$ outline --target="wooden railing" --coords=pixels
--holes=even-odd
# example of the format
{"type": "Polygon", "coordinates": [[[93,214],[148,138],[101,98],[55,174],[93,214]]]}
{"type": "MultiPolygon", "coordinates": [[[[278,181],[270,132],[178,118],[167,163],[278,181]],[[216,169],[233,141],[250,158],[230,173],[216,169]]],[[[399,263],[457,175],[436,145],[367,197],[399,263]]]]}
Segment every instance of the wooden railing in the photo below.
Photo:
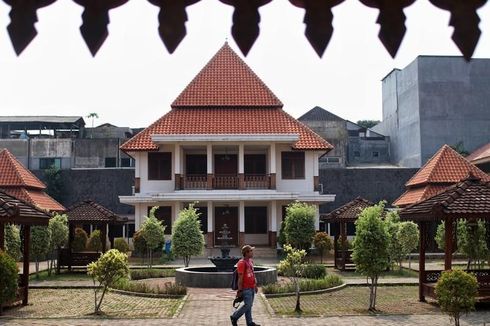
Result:
{"type": "Polygon", "coordinates": [[[246,189],[269,189],[270,187],[270,176],[266,175],[244,175],[244,185],[246,189]]]}
{"type": "MultiPolygon", "coordinates": [[[[467,270],[466,272],[473,274],[476,278],[478,283],[478,292],[476,300],[480,302],[486,302],[490,301],[490,270],[467,270]]],[[[421,285],[423,290],[424,295],[435,298],[435,285],[437,281],[441,276],[443,271],[439,270],[431,270],[429,271],[425,271],[422,276],[423,284],[421,285]]]]}
{"type": "Polygon", "coordinates": [[[182,183],[183,189],[206,189],[207,187],[207,176],[205,175],[186,175],[182,177],[182,183]]]}
{"type": "Polygon", "coordinates": [[[212,185],[213,183],[213,189],[238,189],[239,181],[238,176],[236,175],[214,175],[212,185]]]}

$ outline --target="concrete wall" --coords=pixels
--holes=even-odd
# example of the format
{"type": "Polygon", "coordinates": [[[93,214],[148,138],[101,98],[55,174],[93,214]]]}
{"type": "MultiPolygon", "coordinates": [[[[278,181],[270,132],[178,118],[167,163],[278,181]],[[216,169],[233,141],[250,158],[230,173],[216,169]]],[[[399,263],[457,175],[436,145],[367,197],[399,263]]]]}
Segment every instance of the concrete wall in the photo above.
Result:
{"type": "Polygon", "coordinates": [[[40,167],[40,160],[43,158],[54,158],[61,159],[61,169],[68,169],[72,167],[72,151],[73,143],[72,139],[30,139],[30,163],[29,168],[33,170],[38,170],[40,167]]]}
{"type": "Polygon", "coordinates": [[[93,138],[95,139],[78,139],[74,141],[74,168],[96,168],[105,167],[105,158],[116,158],[117,166],[120,166],[120,158],[129,158],[129,156],[119,150],[120,145],[125,141],[117,138],[103,138],[99,139],[93,138]]]}
{"type": "Polygon", "coordinates": [[[348,156],[348,165],[354,165],[360,163],[390,163],[390,142],[389,137],[381,138],[371,138],[349,137],[349,143],[347,152],[348,156]],[[378,152],[378,157],[374,156],[374,152],[378,152]],[[360,156],[355,156],[356,152],[358,152],[360,156]]]}
{"type": "Polygon", "coordinates": [[[29,144],[28,140],[24,139],[0,139],[0,150],[5,148],[9,150],[25,167],[28,167],[29,161],[28,163],[29,153],[29,144]]]}

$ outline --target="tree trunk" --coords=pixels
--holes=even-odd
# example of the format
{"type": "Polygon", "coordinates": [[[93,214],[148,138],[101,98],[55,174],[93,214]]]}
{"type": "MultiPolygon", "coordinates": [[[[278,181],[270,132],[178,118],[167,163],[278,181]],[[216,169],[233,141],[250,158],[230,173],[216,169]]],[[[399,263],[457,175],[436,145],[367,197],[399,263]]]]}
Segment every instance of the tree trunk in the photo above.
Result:
{"type": "Polygon", "coordinates": [[[97,290],[95,280],[93,277],[94,291],[94,313],[97,313],[97,294],[98,288],[97,290]]]}
{"type": "Polygon", "coordinates": [[[460,316],[458,315],[456,315],[454,316],[455,326],[460,326],[460,316]]]}
{"type": "Polygon", "coordinates": [[[299,313],[302,312],[300,304],[300,291],[299,280],[296,280],[296,303],[295,312],[299,313]]]}
{"type": "Polygon", "coordinates": [[[185,255],[184,260],[185,267],[188,267],[189,265],[190,260],[190,256],[186,256],[185,255]]]}
{"type": "Polygon", "coordinates": [[[36,275],[36,279],[39,279],[40,278],[39,273],[39,262],[37,258],[36,257],[35,263],[36,275]]]}
{"type": "Polygon", "coordinates": [[[105,285],[99,302],[96,308],[96,314],[98,314],[100,312],[100,308],[104,297],[107,290],[107,288],[105,285]]]}

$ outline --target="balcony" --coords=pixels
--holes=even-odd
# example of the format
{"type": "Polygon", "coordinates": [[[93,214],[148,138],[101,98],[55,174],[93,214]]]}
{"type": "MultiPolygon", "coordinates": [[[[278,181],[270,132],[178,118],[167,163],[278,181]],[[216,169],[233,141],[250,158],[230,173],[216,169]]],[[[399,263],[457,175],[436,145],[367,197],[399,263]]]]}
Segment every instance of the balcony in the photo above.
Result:
{"type": "Polygon", "coordinates": [[[272,189],[271,184],[271,175],[264,175],[246,174],[241,176],[234,174],[212,174],[210,175],[184,175],[180,177],[180,185],[177,185],[177,189],[187,190],[222,189],[272,189]]]}

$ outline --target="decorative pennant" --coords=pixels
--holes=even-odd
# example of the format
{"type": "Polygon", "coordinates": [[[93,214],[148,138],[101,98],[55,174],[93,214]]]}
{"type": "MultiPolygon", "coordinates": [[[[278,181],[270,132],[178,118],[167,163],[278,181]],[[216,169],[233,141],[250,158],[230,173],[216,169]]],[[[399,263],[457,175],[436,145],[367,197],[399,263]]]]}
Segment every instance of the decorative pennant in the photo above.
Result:
{"type": "Polygon", "coordinates": [[[379,38],[392,57],[395,57],[403,39],[406,31],[405,23],[406,17],[403,11],[404,8],[409,6],[415,2],[415,0],[360,0],[360,2],[369,7],[376,8],[380,11],[378,18],[376,22],[380,25],[379,38]]]}
{"type": "Polygon", "coordinates": [[[36,10],[40,8],[50,5],[57,0],[4,0],[4,2],[11,6],[11,10],[9,14],[11,21],[7,28],[11,41],[17,56],[19,56],[23,51],[37,35],[37,31],[34,24],[38,21],[36,10]]]}
{"type": "Polygon", "coordinates": [[[232,35],[235,41],[238,45],[242,53],[246,56],[258,37],[260,30],[259,26],[260,16],[258,9],[262,6],[272,1],[273,0],[219,0],[222,2],[235,8],[233,15],[232,35]]]}
{"type": "Polygon", "coordinates": [[[186,11],[186,7],[191,5],[201,0],[149,0],[150,3],[160,8],[158,17],[159,21],[159,35],[163,42],[169,53],[173,53],[183,39],[186,35],[186,29],[185,24],[188,19],[186,11]]]}
{"type": "Polygon", "coordinates": [[[108,36],[108,31],[107,27],[110,21],[108,12],[109,10],[120,6],[126,3],[129,0],[72,0],[85,8],[82,14],[82,20],[83,22],[80,28],[81,33],[92,55],[94,57],[108,36]]]}
{"type": "Polygon", "coordinates": [[[304,23],[306,24],[305,36],[308,40],[320,58],[322,56],[331,38],[334,29],[332,25],[333,19],[332,8],[343,2],[345,0],[290,0],[291,3],[296,6],[305,9],[304,23]]]}
{"type": "Polygon", "coordinates": [[[467,61],[471,59],[481,34],[481,30],[479,28],[480,19],[477,13],[477,9],[484,5],[488,0],[429,0],[432,4],[444,10],[450,11],[451,15],[449,25],[454,27],[454,31],[452,37],[453,40],[467,61]]]}

